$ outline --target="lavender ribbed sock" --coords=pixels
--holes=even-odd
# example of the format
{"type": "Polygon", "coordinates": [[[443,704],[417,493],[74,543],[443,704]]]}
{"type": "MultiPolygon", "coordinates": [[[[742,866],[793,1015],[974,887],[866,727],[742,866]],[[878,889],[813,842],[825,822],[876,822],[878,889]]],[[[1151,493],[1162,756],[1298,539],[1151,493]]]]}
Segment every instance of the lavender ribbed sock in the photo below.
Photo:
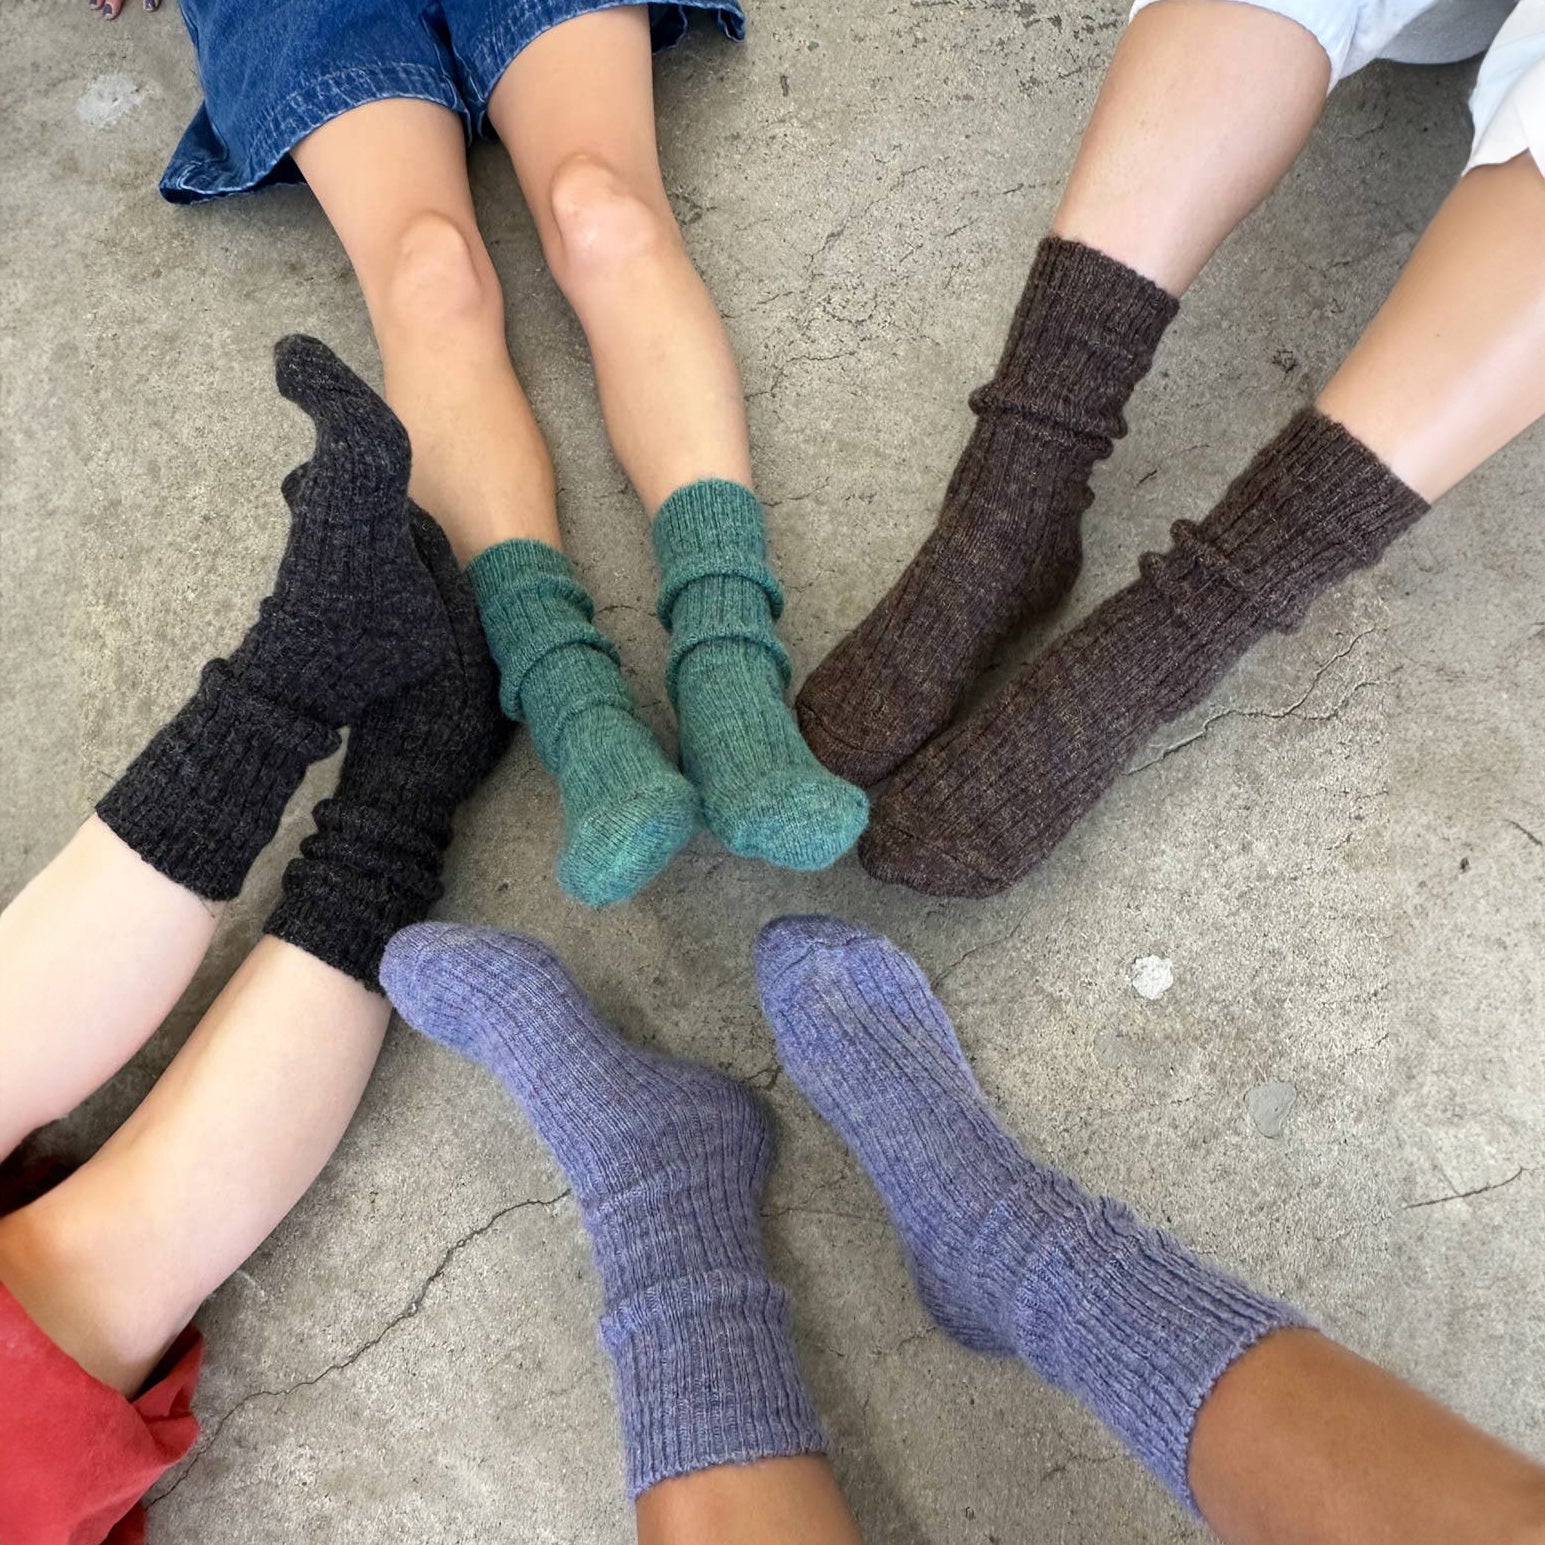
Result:
{"type": "Polygon", "coordinates": [[[974,1350],[1019,1357],[1048,1381],[1080,1398],[1183,1503],[1195,1510],[1187,1473],[1191,1435],[1200,1406],[1229,1365],[1271,1330],[1305,1323],[1297,1313],[1203,1263],[1172,1238],[1145,1226],[1117,1202],[1091,1197],[1069,1176],[1029,1159],[995,1120],[965,1060],[950,1023],[915,961],[887,941],[836,919],[790,916],[764,927],[755,950],[762,1001],[788,1074],[862,1161],[894,1218],[925,1306],[946,1331],[974,1350]]]}
{"type": "Polygon", "coordinates": [[[614,1363],[631,1497],[671,1477],[714,1466],[826,1451],[819,1420],[797,1365],[788,1294],[769,1277],[760,1235],[759,1202],[774,1150],[767,1120],[750,1091],[706,1068],[629,1046],[604,1026],[556,956],[537,941],[491,930],[432,923],[406,928],[387,947],[380,978],[396,1009],[418,1030],[482,1064],[500,1078],[524,1109],[569,1179],[589,1234],[605,1294],[600,1336],[614,1363]]]}

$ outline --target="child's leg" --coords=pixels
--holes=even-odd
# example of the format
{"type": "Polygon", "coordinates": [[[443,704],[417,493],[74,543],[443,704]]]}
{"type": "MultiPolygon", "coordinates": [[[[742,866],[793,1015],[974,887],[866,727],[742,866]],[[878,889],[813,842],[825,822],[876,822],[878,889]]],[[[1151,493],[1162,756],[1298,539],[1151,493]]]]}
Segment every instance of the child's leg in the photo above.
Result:
{"type": "Polygon", "coordinates": [[[207,901],[153,869],[93,814],[61,852],[0,914],[0,1123],[0,1157],[6,1156],[29,1132],[64,1115],[128,1061],[158,1027],[187,986],[206,951],[225,904],[207,901]]]}
{"type": "Polygon", "coordinates": [[[560,547],[553,474],[546,447],[513,370],[505,342],[505,314],[500,285],[477,227],[467,175],[465,143],[460,119],[437,104],[392,98],[362,106],[331,120],[294,147],[294,158],[333,225],[358,276],[382,356],[386,397],[408,430],[413,449],[412,494],[444,527],[463,563],[497,541],[530,537],[560,547]]]}
{"type": "Polygon", "coordinates": [[[815,1455],[716,1467],[662,1482],[640,1496],[635,1504],[639,1545],[860,1545],[860,1534],[826,1459],[815,1455]]]}
{"type": "Polygon", "coordinates": [[[866,785],[879,782],[947,723],[968,686],[1014,629],[1063,600],[1082,566],[1080,519],[1092,500],[1089,476],[1124,431],[1126,401],[1147,370],[1184,289],[1228,232],[1272,188],[1297,154],[1320,113],[1331,74],[1327,49],[1294,21],[1237,0],[1164,0],[1138,14],[1118,46],[1049,237],[1040,247],[993,380],[971,396],[978,422],[955,470],[934,532],[888,594],[812,673],[799,694],[800,722],[825,765],[866,785]]]}
{"type": "Polygon", "coordinates": [[[295,147],[294,157],[343,242],[361,283],[382,355],[387,395],[413,440],[413,493],[446,529],[462,562],[468,563],[491,647],[501,668],[506,712],[529,725],[536,751],[558,780],[567,829],[557,874],[565,890],[593,906],[625,899],[655,877],[692,833],[697,820],[697,799],[639,719],[615,649],[593,623],[593,606],[562,554],[551,463],[506,351],[503,298],[473,214],[461,126],[454,114],[433,104],[395,98],[354,109],[320,128],[295,147]]]}
{"type": "Polygon", "coordinates": [[[50,1337],[92,1374],[129,1395],[137,1389],[203,1300],[261,1243],[314,1179],[344,1131],[372,1069],[389,1018],[385,1000],[342,972],[279,940],[265,937],[238,971],[141,1106],[88,1163],[41,1199],[0,1220],[0,1280],[50,1337]]]}
{"type": "Polygon", "coordinates": [[[611,443],[651,516],[664,578],[659,611],[674,644],[666,684],[680,720],[683,767],[701,792],[706,822],[732,851],[798,869],[825,868],[852,845],[868,816],[861,794],[825,773],[805,747],[783,698],[790,665],[773,629],[783,597],[767,562],[762,510],[753,495],[744,406],[737,369],[721,320],[686,251],[666,196],[657,159],[647,6],[634,5],[587,14],[547,30],[514,59],[491,96],[490,115],[509,150],[554,273],[588,334],[611,443]]]}
{"type": "Polygon", "coordinates": [[[304,338],[281,343],[277,363],[280,389],[313,417],[318,435],[313,457],[285,486],[291,505],[290,537],[273,592],[236,652],[205,667],[197,692],[133,761],[68,848],[0,918],[0,1155],[40,1123],[59,1117],[115,1071],[148,1038],[197,968],[224,900],[234,896],[310,763],[337,747],[338,729],[370,702],[426,675],[451,649],[442,606],[410,535],[405,500],[408,445],[388,410],[322,346],[304,338]]]}
{"type": "Polygon", "coordinates": [[[746,417],[737,365],[717,310],[688,255],[665,192],[657,155],[647,5],[630,5],[583,15],[544,32],[514,59],[492,94],[488,112],[513,161],[555,277],[585,330],[594,361],[607,427],[615,452],[651,516],[672,492],[700,479],[718,478],[749,485],[751,474],[746,417]]]}
{"type": "Polygon", "coordinates": [[[826,1443],[798,1366],[787,1291],[768,1274],[758,1210],[773,1152],[766,1116],[751,1092],[707,1068],[632,1047],[605,1027],[555,956],[536,941],[485,929],[432,924],[399,933],[388,948],[381,976],[397,1008],[414,1026],[497,1074],[524,1109],[569,1179],[588,1231],[605,1298],[600,1335],[614,1365],[630,1495],[637,1501],[640,1538],[648,1542],[854,1542],[857,1533],[821,1455],[826,1443]]]}
{"type": "Polygon", "coordinates": [[[1527,155],[1501,166],[1477,168],[1462,178],[1422,237],[1387,302],[1318,403],[1267,446],[1201,525],[1180,522],[1170,551],[1143,559],[1141,578],[1109,599],[972,717],[919,752],[900,772],[877,809],[863,856],[872,872],[934,894],[990,894],[1022,878],[1099,798],[1129,757],[1156,728],[1202,699],[1253,642],[1270,629],[1296,627],[1318,594],[1358,567],[1369,564],[1444,491],[1545,412],[1545,178],[1527,155]]]}
{"type": "Polygon", "coordinates": [[[420,919],[440,893],[439,879],[456,809],[491,767],[507,739],[473,598],[442,532],[415,510],[411,538],[418,567],[435,594],[443,661],[428,679],[369,706],[356,716],[336,789],[315,811],[317,828],[285,871],[282,897],[260,942],[138,1110],[88,1164],[53,1191],[0,1222],[0,1279],[53,1342],[99,1377],[128,1393],[139,1384],[205,1296],[252,1251],[309,1185],[345,1128],[379,1048],[388,1013],[376,988],[379,961],[391,932],[420,919]]]}
{"type": "Polygon", "coordinates": [[[757,943],[757,977],[785,1070],[863,1162],[899,1228],[923,1300],[940,1325],[968,1346],[1014,1356],[1084,1402],[1182,1502],[1198,1508],[1230,1545],[1441,1545],[1460,1540],[1532,1545],[1545,1537],[1545,1471],[1304,1326],[1300,1316],[1204,1262],[1112,1200],[1092,1197],[1070,1177],[1027,1156],[986,1105],[942,1008],[917,964],[886,940],[832,918],[784,918],[765,927],[757,943]]]}

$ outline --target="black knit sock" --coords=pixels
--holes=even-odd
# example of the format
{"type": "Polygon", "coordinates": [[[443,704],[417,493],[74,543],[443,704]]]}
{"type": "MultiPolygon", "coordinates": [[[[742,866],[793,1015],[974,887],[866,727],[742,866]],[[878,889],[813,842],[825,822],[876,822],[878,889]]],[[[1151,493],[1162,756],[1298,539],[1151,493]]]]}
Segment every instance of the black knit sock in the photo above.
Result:
{"type": "Polygon", "coordinates": [[[283,897],[265,929],[375,988],[382,951],[396,930],[422,919],[441,893],[440,872],[455,810],[493,766],[514,731],[499,705],[497,672],[487,649],[474,598],[442,532],[428,516],[414,507],[411,520],[418,551],[439,592],[441,636],[448,632],[456,644],[449,661],[430,677],[394,697],[371,704],[351,731],[337,790],[315,811],[316,829],[284,872],[283,897]]]}
{"type": "Polygon", "coordinates": [[[409,531],[406,495],[410,457],[406,433],[383,402],[317,340],[290,336],[275,351],[279,390],[312,416],[317,434],[314,456],[284,481],[293,523],[275,586],[243,642],[229,658],[208,664],[193,698],[149,743],[96,808],[101,819],[152,866],[202,897],[219,901],[235,897],[253,861],[267,843],[308,765],[337,748],[339,730],[376,697],[393,694],[433,671],[449,650],[444,611],[409,531]]]}

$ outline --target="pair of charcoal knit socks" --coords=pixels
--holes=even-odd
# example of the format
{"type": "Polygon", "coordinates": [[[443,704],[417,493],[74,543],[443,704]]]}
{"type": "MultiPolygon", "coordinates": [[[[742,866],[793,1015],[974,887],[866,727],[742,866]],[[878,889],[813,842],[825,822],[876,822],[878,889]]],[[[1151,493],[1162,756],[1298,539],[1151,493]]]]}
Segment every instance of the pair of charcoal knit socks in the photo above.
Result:
{"type": "MultiPolygon", "coordinates": [[[[785,918],[763,929],[755,954],[762,1001],[787,1073],[860,1158],[890,1210],[923,1301],[939,1325],[969,1348],[1018,1359],[1083,1402],[1189,1507],[1188,1454],[1197,1412],[1223,1371],[1267,1333],[1305,1323],[1295,1312],[1204,1264],[1175,1241],[1025,1154],[998,1123],[971,1074],[945,1014],[916,963],[885,940],[830,918],[785,918]]],[[[534,940],[449,924],[408,928],[389,944],[381,976],[394,1005],[413,1026],[494,1071],[524,1108],[569,1179],[590,1237],[606,1300],[600,1335],[614,1363],[631,1497],[668,1478],[711,1466],[823,1451],[826,1443],[794,1351],[788,1293],[770,1277],[759,1228],[759,1202],[773,1154],[767,1118],[748,1089],[707,1069],[629,1046],[605,1028],[555,955],[534,940]]]]}
{"type": "Polygon", "coordinates": [[[703,480],[680,489],[657,511],[652,534],[662,573],[658,615],[671,634],[666,689],[679,718],[683,773],[669,763],[638,713],[615,647],[595,625],[593,604],[563,553],[536,540],[509,540],[480,553],[467,570],[502,677],[501,699],[510,718],[527,723],[538,755],[558,782],[566,829],[557,875],[566,892],[594,907],[632,896],[664,869],[702,819],[732,852],[796,870],[825,869],[852,846],[868,819],[863,793],[822,768],[803,741],[784,698],[790,663],[773,629],[784,599],[767,562],[763,512],[751,490],[724,480],[703,480]]]}
{"type": "Polygon", "coordinates": [[[317,340],[290,336],[275,350],[279,390],[314,419],[315,453],[283,485],[293,523],[275,587],[237,651],[206,666],[193,698],[150,742],[96,807],[101,820],[153,867],[206,900],[235,898],[309,765],[336,749],[343,726],[351,731],[336,790],[315,812],[316,827],[284,874],[282,898],[265,929],[373,987],[384,944],[400,928],[423,917],[440,892],[439,875],[455,809],[490,769],[510,735],[473,599],[440,528],[407,500],[410,455],[406,433],[383,402],[317,340]]]}
{"type": "Polygon", "coordinates": [[[1263,450],[1202,523],[1177,522],[1170,551],[1143,558],[1140,577],[1033,662],[999,695],[942,736],[967,687],[1010,633],[1066,596],[1080,565],[1079,518],[1090,502],[1088,475],[1125,429],[1122,413],[1177,308],[1173,297],[1124,265],[1077,243],[1049,237],[1039,251],[995,378],[971,398],[979,421],[952,480],[936,529],[891,592],[809,677],[798,699],[799,721],[827,767],[866,786],[900,771],[875,810],[859,856],[871,873],[934,895],[985,896],[1025,876],[1096,801],[1146,736],[1199,701],[1265,631],[1295,628],[1320,592],[1378,557],[1427,507],[1343,427],[1312,410],[1301,413],[1263,450]]]}

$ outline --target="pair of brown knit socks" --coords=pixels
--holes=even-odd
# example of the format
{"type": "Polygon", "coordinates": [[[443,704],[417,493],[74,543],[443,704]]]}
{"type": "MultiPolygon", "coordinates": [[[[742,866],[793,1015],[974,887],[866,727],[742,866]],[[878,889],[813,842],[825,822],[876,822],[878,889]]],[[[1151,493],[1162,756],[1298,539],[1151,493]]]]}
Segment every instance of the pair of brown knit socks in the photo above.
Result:
{"type": "Polygon", "coordinates": [[[801,726],[816,755],[834,772],[867,786],[898,773],[875,809],[858,853],[871,873],[935,895],[990,896],[1023,878],[1097,800],[1144,738],[1200,700],[1266,630],[1296,628],[1317,594],[1373,561],[1427,506],[1344,428],[1312,410],[1303,411],[1256,458],[1203,523],[1177,522],[1170,551],[1143,557],[1139,577],[1038,658],[992,700],[942,735],[965,691],[1008,635],[1064,598],[1081,566],[1080,517],[1091,501],[1088,476],[1126,428],[1121,414],[1178,306],[1173,296],[1095,249],[1052,237],[1040,248],[995,378],[970,399],[978,424],[953,476],[936,529],[892,590],[810,676],[797,701],[801,726]]]}

